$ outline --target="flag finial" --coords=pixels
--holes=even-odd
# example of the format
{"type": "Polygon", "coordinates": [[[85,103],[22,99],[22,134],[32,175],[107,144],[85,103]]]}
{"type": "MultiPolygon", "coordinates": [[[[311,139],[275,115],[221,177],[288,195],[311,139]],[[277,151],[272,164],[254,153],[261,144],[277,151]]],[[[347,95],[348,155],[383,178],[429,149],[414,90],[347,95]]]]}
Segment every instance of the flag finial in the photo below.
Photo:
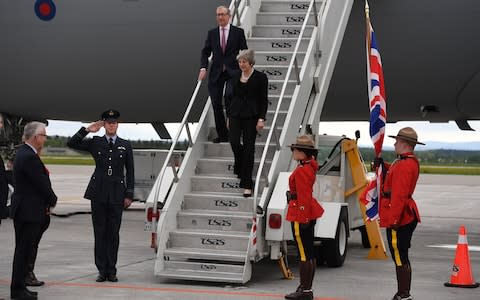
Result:
{"type": "Polygon", "coordinates": [[[368,0],[365,0],[365,13],[368,18],[369,16],[369,9],[368,0]]]}

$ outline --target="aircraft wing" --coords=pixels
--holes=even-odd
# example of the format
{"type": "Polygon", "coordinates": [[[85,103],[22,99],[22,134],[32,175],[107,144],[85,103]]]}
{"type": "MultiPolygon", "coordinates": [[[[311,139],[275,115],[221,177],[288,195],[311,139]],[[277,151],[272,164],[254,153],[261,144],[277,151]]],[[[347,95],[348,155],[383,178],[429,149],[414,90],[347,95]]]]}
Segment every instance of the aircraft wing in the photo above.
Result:
{"type": "MultiPolygon", "coordinates": [[[[215,7],[231,1],[204,1],[182,0],[171,1],[97,0],[54,0],[56,7],[56,17],[48,22],[40,20],[34,13],[34,1],[0,1],[0,35],[3,40],[0,49],[0,112],[32,118],[89,121],[97,119],[99,112],[113,107],[122,112],[122,120],[128,122],[177,122],[181,119],[195,85],[199,67],[199,58],[207,30],[215,26],[215,7]]],[[[390,1],[370,0],[371,16],[382,57],[386,86],[388,121],[409,120],[438,121],[480,119],[480,101],[475,101],[480,95],[479,55],[480,51],[480,2],[473,0],[450,1],[444,0],[412,0],[390,1]]],[[[364,0],[355,1],[328,93],[322,116],[323,121],[355,121],[368,119],[365,56],[364,0]]],[[[202,87],[199,97],[207,99],[206,86],[202,87]]],[[[197,117],[201,108],[201,102],[195,109],[197,117]]]]}

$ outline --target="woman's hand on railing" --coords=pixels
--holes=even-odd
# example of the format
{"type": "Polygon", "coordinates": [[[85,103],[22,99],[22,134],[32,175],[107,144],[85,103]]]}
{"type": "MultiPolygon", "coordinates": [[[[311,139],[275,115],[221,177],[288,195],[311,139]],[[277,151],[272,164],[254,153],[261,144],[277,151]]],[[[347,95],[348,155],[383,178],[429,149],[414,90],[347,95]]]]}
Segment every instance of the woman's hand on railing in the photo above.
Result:
{"type": "Polygon", "coordinates": [[[205,68],[201,68],[203,69],[200,69],[198,77],[198,80],[201,81],[205,79],[207,72],[205,68]]]}
{"type": "Polygon", "coordinates": [[[264,127],[265,126],[264,121],[264,119],[258,119],[256,127],[257,132],[261,131],[264,127]]]}

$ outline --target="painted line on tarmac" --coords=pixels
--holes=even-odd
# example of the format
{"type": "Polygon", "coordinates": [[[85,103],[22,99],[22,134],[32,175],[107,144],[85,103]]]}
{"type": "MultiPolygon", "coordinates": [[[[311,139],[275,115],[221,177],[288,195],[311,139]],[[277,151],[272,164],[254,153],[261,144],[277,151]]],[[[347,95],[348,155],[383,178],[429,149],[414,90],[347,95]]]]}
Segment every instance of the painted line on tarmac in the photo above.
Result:
{"type": "MultiPolygon", "coordinates": [[[[441,248],[442,248],[454,250],[457,248],[457,245],[449,244],[435,244],[433,245],[429,245],[426,247],[441,248]]],[[[480,250],[480,246],[468,246],[468,250],[470,251],[474,251],[479,252],[480,250]]]]}
{"type": "MultiPolygon", "coordinates": [[[[46,286],[61,286],[70,287],[93,288],[116,289],[126,289],[131,290],[150,291],[167,292],[182,293],[195,294],[216,295],[244,297],[272,298],[284,299],[285,295],[283,294],[258,293],[250,292],[223,291],[209,290],[185,289],[177,288],[168,288],[154,287],[130,285],[94,284],[75,283],[61,282],[46,282],[46,286]]],[[[333,298],[315,297],[314,300],[346,300],[342,298],[333,298]]],[[[10,280],[0,280],[0,283],[5,284],[10,284],[10,280]]]]}

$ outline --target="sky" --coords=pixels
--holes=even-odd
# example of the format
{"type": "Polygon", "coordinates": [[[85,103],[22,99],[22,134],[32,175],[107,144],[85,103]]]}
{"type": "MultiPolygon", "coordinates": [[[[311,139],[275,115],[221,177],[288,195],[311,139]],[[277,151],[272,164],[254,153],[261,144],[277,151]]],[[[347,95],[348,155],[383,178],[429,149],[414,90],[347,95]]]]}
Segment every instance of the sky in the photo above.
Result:
{"type": "MultiPolygon", "coordinates": [[[[396,135],[401,128],[408,126],[412,127],[416,130],[419,137],[419,141],[424,142],[460,143],[473,142],[480,146],[480,121],[468,122],[475,131],[461,131],[454,122],[444,123],[412,122],[407,122],[389,123],[386,127],[386,135],[396,135]]],[[[350,138],[354,138],[355,130],[360,130],[361,136],[358,142],[359,146],[364,147],[371,147],[372,145],[369,135],[369,131],[368,122],[320,122],[320,133],[332,135],[345,135],[350,138]]],[[[153,127],[149,124],[120,124],[118,134],[120,137],[132,140],[160,140],[153,127]]],[[[49,120],[49,125],[46,132],[50,135],[71,136],[82,126],[88,126],[88,123],[49,120]]],[[[165,125],[172,136],[175,136],[179,125],[172,123],[165,125]]],[[[394,139],[385,137],[384,144],[385,147],[393,147],[394,139]]],[[[103,128],[97,135],[103,135],[103,128]]],[[[416,150],[421,150],[421,146],[419,146],[416,150]]],[[[195,129],[192,126],[192,133],[195,129]]],[[[480,148],[470,150],[480,150],[480,148]]]]}

